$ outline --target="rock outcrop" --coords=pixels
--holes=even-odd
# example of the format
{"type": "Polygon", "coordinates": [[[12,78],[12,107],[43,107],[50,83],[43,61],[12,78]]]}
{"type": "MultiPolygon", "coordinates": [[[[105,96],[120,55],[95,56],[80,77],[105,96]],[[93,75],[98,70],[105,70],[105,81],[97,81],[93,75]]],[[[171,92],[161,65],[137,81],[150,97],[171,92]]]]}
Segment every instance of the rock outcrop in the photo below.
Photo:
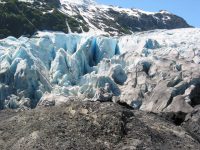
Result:
{"type": "MultiPolygon", "coordinates": [[[[193,149],[191,150],[199,149],[200,145],[197,139],[191,133],[186,131],[183,127],[177,126],[154,114],[131,110],[117,104],[112,103],[88,102],[75,102],[69,101],[64,104],[65,105],[48,108],[37,108],[33,110],[18,112],[18,113],[6,110],[0,113],[0,149],[5,150],[9,149],[12,150],[43,149],[53,150],[58,149],[78,149],[82,150],[86,149],[90,150],[97,149],[117,149],[115,150],[124,149],[147,149],[151,150],[160,149],[169,149],[184,150],[193,149]]],[[[193,130],[196,135],[199,134],[193,130]]]]}
{"type": "Polygon", "coordinates": [[[200,141],[200,105],[197,105],[192,112],[188,113],[183,124],[183,125],[188,132],[198,141],[200,141]]]}

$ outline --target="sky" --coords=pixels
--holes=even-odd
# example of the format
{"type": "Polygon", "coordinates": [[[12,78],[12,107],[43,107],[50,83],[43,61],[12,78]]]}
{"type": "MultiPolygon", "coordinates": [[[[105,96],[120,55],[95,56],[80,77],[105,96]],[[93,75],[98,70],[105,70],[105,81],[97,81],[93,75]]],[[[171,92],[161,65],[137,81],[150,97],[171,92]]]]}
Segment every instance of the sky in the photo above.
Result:
{"type": "Polygon", "coordinates": [[[123,7],[128,8],[138,8],[146,11],[150,11],[157,12],[160,10],[166,10],[172,13],[184,18],[189,24],[195,27],[200,27],[200,0],[95,0],[99,3],[104,4],[114,5],[123,7]]]}

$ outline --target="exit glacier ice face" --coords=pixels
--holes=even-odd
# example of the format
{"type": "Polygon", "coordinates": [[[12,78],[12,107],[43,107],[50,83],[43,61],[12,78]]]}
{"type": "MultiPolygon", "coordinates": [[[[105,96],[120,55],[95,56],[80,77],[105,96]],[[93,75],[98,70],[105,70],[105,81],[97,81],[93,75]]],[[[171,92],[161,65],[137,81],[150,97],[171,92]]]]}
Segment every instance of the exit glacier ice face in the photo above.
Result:
{"type": "Polygon", "coordinates": [[[40,100],[44,100],[48,92],[54,95],[75,96],[82,100],[93,99],[97,90],[105,87],[108,83],[113,94],[113,98],[126,103],[131,106],[135,107],[137,105],[140,109],[154,111],[162,111],[170,105],[170,101],[183,94],[191,86],[197,87],[200,83],[200,66],[199,62],[200,56],[200,29],[177,29],[175,30],[159,30],[148,32],[144,32],[136,33],[130,36],[124,36],[116,38],[111,37],[97,36],[89,34],[66,34],[59,32],[40,32],[32,38],[21,37],[17,39],[12,37],[0,40],[0,109],[9,107],[13,108],[28,107],[34,108],[40,100]],[[189,41],[187,36],[190,35],[189,41]],[[164,89],[161,91],[158,89],[164,89]]]}

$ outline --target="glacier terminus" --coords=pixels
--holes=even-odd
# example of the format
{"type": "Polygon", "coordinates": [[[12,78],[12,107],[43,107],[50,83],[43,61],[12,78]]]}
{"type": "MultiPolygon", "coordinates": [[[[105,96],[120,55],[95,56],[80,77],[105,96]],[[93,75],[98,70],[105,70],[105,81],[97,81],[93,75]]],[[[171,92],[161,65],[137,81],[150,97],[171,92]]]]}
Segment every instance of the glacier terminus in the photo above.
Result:
{"type": "Polygon", "coordinates": [[[200,84],[200,29],[189,28],[187,29],[159,30],[140,32],[125,36],[117,37],[108,37],[86,33],[78,34],[67,34],[60,32],[39,32],[30,38],[24,37],[23,36],[17,39],[11,36],[1,40],[0,41],[0,109],[9,108],[34,108],[39,104],[48,99],[54,101],[55,105],[63,102],[63,97],[75,97],[84,101],[87,100],[95,101],[95,92],[108,85],[111,95],[111,101],[116,101],[125,103],[134,108],[144,110],[157,112],[164,111],[170,111],[177,99],[182,99],[180,102],[186,107],[185,111],[191,111],[193,106],[198,104],[199,93],[193,94],[195,90],[199,90],[200,84]]]}

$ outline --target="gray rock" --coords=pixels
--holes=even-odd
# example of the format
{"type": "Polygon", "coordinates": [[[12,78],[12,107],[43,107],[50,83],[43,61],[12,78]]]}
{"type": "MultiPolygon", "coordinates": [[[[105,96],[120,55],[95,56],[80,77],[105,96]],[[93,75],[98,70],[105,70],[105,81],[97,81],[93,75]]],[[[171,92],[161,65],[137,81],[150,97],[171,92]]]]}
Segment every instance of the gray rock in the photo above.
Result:
{"type": "Polygon", "coordinates": [[[183,123],[183,127],[185,127],[185,128],[196,140],[200,141],[200,105],[197,105],[192,112],[187,115],[185,119],[185,122],[183,123]]]}
{"type": "Polygon", "coordinates": [[[106,82],[105,87],[102,87],[98,88],[93,99],[94,101],[107,102],[111,102],[112,100],[113,94],[111,90],[110,84],[108,82],[107,84],[106,82]]]}
{"type": "Polygon", "coordinates": [[[67,97],[63,95],[59,94],[55,95],[57,94],[54,94],[46,92],[39,101],[37,105],[37,107],[46,107],[59,106],[64,104],[69,101],[74,101],[74,100],[78,101],[79,100],[75,97],[71,97],[69,96],[67,97]]]}
{"type": "Polygon", "coordinates": [[[192,112],[193,110],[192,106],[185,101],[185,97],[181,95],[178,95],[180,96],[176,96],[175,99],[174,97],[171,104],[169,105],[168,106],[168,107],[164,109],[164,112],[177,113],[183,113],[187,114],[192,112]]]}
{"type": "Polygon", "coordinates": [[[169,88],[167,88],[167,82],[163,81],[161,81],[155,88],[152,94],[148,100],[144,101],[140,109],[144,111],[159,112],[163,111],[163,109],[167,107],[171,100],[172,96],[173,89],[169,88]]]}
{"type": "Polygon", "coordinates": [[[0,113],[0,150],[19,150],[36,149],[34,150],[45,149],[51,150],[60,149],[78,149],[82,150],[89,149],[87,150],[100,149],[116,150],[127,149],[147,149],[152,150],[159,149],[174,149],[178,150],[199,149],[200,147],[199,142],[191,135],[181,127],[178,127],[154,114],[131,110],[117,104],[111,103],[89,102],[76,102],[68,101],[65,105],[52,107],[51,109],[45,109],[37,108],[33,110],[20,112],[16,112],[5,110],[0,113]]]}

